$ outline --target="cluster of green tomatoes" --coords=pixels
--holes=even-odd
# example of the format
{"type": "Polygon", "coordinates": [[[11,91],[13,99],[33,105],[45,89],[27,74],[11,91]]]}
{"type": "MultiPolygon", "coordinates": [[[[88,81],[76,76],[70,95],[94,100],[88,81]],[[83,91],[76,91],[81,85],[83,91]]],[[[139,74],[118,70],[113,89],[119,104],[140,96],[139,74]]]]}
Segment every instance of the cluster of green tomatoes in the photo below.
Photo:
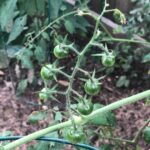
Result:
{"type": "MultiPolygon", "coordinates": [[[[84,90],[87,95],[92,96],[96,95],[100,92],[101,88],[101,84],[98,82],[100,81],[93,76],[92,77],[86,80],[84,86],[84,90]]],[[[77,109],[78,113],[85,116],[91,114],[93,110],[93,103],[90,101],[92,100],[85,97],[80,97],[78,100],[77,109]]],[[[58,68],[53,64],[48,64],[42,67],[40,72],[41,76],[44,81],[53,80],[55,77],[58,71],[58,68]]],[[[67,134],[67,138],[70,142],[75,143],[81,142],[84,136],[83,131],[76,129],[78,130],[69,130],[69,132],[67,134]]],[[[102,64],[106,67],[110,67],[114,65],[115,61],[115,56],[110,53],[105,54],[105,52],[102,56],[102,64]]],[[[67,57],[69,53],[67,49],[65,49],[59,45],[58,45],[54,48],[53,53],[57,59],[67,58],[65,57],[67,57]]],[[[49,98],[48,88],[44,88],[40,91],[39,96],[40,100],[45,101],[49,98]]]]}

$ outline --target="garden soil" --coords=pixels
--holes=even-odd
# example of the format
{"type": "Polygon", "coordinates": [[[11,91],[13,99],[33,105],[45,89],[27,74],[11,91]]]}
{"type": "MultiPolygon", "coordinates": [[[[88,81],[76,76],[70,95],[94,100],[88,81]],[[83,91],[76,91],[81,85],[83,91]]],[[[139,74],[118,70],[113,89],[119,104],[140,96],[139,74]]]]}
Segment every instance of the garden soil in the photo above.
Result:
{"type": "MultiPolygon", "coordinates": [[[[36,97],[31,100],[30,97],[16,97],[12,89],[12,85],[11,82],[6,82],[5,84],[1,84],[0,87],[0,132],[1,134],[6,132],[7,131],[11,131],[13,135],[26,135],[47,126],[50,120],[41,122],[37,125],[33,125],[28,123],[27,119],[28,115],[32,113],[34,111],[39,109],[36,105],[32,105],[31,101],[36,102],[37,98],[36,97]]],[[[118,109],[113,112],[118,115],[117,116],[117,127],[115,131],[115,137],[120,137],[124,139],[133,139],[140,127],[144,125],[146,118],[147,120],[150,115],[150,106],[145,104],[145,101],[141,101],[134,104],[128,105],[118,109]]],[[[143,90],[135,89],[126,90],[122,89],[118,89],[114,86],[112,84],[111,78],[109,78],[104,81],[106,82],[99,97],[95,98],[97,99],[96,101],[108,103],[110,103],[129,96],[137,93],[143,90]]],[[[142,149],[143,150],[150,150],[150,147],[143,142],[143,140],[140,140],[139,145],[142,149]]],[[[26,150],[28,146],[24,145],[20,149],[18,148],[17,150],[26,150]]],[[[96,140],[93,144],[97,145],[102,141],[96,140]]],[[[67,150],[71,150],[71,147],[67,146],[69,147],[64,148],[67,150]]]]}

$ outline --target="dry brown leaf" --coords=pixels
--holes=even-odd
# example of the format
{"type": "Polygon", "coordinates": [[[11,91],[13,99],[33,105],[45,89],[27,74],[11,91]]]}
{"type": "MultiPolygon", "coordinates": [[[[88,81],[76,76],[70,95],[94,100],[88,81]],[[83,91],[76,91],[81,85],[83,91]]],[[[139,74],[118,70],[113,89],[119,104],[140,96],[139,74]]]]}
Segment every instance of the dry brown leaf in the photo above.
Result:
{"type": "Polygon", "coordinates": [[[28,72],[28,78],[27,78],[29,83],[32,83],[34,78],[34,69],[30,69],[28,72]]]}
{"type": "Polygon", "coordinates": [[[58,80],[58,82],[59,84],[65,86],[66,88],[69,84],[69,82],[64,80],[58,80]]]}
{"type": "Polygon", "coordinates": [[[20,68],[21,67],[17,64],[16,63],[15,70],[16,76],[19,80],[20,76],[20,72],[21,74],[20,68]]]}
{"type": "Polygon", "coordinates": [[[2,76],[6,74],[4,72],[0,70],[0,75],[2,76]]]}

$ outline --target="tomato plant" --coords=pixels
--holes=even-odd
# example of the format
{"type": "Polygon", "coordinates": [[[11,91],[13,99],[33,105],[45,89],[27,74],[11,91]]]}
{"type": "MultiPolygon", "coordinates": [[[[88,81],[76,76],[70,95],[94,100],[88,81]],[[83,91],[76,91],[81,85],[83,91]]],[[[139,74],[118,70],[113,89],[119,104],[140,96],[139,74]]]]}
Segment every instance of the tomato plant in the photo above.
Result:
{"type": "MultiPolygon", "coordinates": [[[[33,28],[33,32],[27,34],[27,42],[25,43],[19,59],[22,60],[22,64],[26,65],[26,68],[31,69],[34,64],[30,62],[30,58],[36,57],[38,61],[38,66],[42,65],[40,73],[42,81],[37,80],[40,86],[45,86],[39,93],[39,98],[45,102],[49,98],[59,103],[53,107],[52,103],[46,107],[44,107],[45,105],[40,103],[40,110],[31,116],[30,115],[30,120],[34,120],[36,122],[43,120],[45,114],[49,113],[48,108],[52,113],[53,123],[48,127],[30,135],[24,137],[17,141],[7,144],[0,149],[6,150],[10,150],[38,138],[55,131],[57,132],[56,137],[62,137],[61,129],[67,128],[66,138],[72,143],[75,144],[84,141],[85,133],[88,135],[87,138],[96,136],[102,138],[114,139],[113,132],[113,128],[116,124],[114,114],[112,115],[111,111],[122,106],[132,103],[150,96],[150,89],[130,97],[112,103],[106,106],[101,105],[96,108],[93,108],[93,102],[97,100],[94,96],[98,95],[101,90],[101,82],[100,84],[101,75],[106,76],[104,72],[105,68],[112,67],[115,63],[117,55],[116,57],[113,50],[109,51],[107,47],[114,41],[123,42],[123,41],[128,42],[137,43],[137,41],[130,39],[119,39],[112,36],[102,22],[106,18],[102,18],[107,12],[113,12],[121,24],[125,24],[126,20],[125,16],[119,9],[110,9],[106,0],[103,1],[103,8],[99,14],[90,10],[88,3],[91,1],[77,1],[77,8],[76,6],[65,5],[66,1],[60,1],[50,1],[50,8],[55,10],[56,12],[51,14],[50,23],[46,22],[43,26],[42,21],[38,21],[37,18],[41,18],[44,16],[36,16],[34,22],[38,23],[33,28]],[[102,69],[98,69],[101,64],[94,64],[84,69],[84,64],[89,63],[90,56],[88,56],[89,52],[93,54],[92,48],[98,47],[99,53],[97,56],[101,56],[101,61],[103,65],[102,69]],[[45,58],[40,59],[43,53],[43,48],[47,49],[48,45],[44,45],[51,40],[53,42],[50,46],[53,50],[54,58],[48,59],[49,64],[45,65],[45,58]],[[90,34],[90,39],[85,40],[84,43],[76,44],[76,39],[72,36],[76,28],[85,32],[81,35],[85,38],[90,34]],[[86,23],[84,16],[92,17],[96,24],[90,24],[90,28],[94,28],[93,32],[89,34],[84,27],[86,23]],[[39,29],[39,26],[43,27],[37,34],[35,29],[39,29]],[[69,61],[67,58],[69,51],[71,56],[69,61]],[[89,127],[93,127],[91,129],[99,132],[89,131],[89,127]],[[66,27],[66,31],[58,32],[66,27]],[[45,111],[47,113],[38,113],[41,111],[45,111]],[[93,71],[87,71],[91,67],[93,71]],[[59,104],[65,104],[61,108],[59,104]],[[61,16],[57,17],[60,11],[61,16]],[[79,81],[83,79],[85,83],[79,81]],[[51,29],[50,33],[46,30],[51,29]],[[25,57],[26,61],[21,58],[25,57]],[[70,37],[66,35],[70,33],[70,37]],[[84,128],[84,132],[80,129],[84,128]],[[58,2],[58,5],[53,5],[57,3],[58,2]],[[53,45],[58,45],[54,47],[53,45]],[[60,60],[64,58],[67,59],[60,60]]],[[[11,35],[8,40],[7,44],[14,40],[11,35]]],[[[117,149],[121,139],[117,144],[116,139],[112,142],[117,145],[117,149]]],[[[30,9],[30,13],[34,16],[34,9],[30,9]]],[[[150,43],[145,41],[139,43],[150,45],[150,43]]],[[[44,0],[36,4],[43,4],[44,0]]],[[[25,80],[24,84],[27,85],[28,80],[25,80]]],[[[150,136],[144,133],[144,137],[148,137],[150,136]]],[[[8,4],[9,8],[11,9],[11,3],[8,4]]],[[[26,16],[24,16],[22,20],[26,20],[26,16]]],[[[135,144],[133,139],[130,143],[135,144]]],[[[79,38],[81,43],[83,38],[79,38]]],[[[0,23],[3,28],[4,30],[4,25],[0,23]]],[[[12,15],[16,16],[17,12],[12,15]]],[[[7,22],[8,17],[4,20],[7,22]]],[[[10,0],[14,4],[15,1],[10,0]]],[[[3,3],[3,7],[5,7],[5,3],[3,3]]],[[[11,12],[15,10],[15,6],[11,12]]],[[[111,91],[111,89],[107,87],[107,89],[111,91]]],[[[126,139],[124,143],[128,143],[126,139]]],[[[12,34],[14,35],[15,28],[12,34]]],[[[21,13],[24,14],[25,10],[21,13]]]]}

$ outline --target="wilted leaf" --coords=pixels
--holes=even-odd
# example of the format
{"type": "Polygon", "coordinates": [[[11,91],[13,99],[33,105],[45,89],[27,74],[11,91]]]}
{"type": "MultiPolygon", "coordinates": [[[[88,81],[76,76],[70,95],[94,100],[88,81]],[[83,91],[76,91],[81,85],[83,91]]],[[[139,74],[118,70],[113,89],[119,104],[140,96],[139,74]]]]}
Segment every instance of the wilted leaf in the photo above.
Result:
{"type": "Polygon", "coordinates": [[[25,14],[24,16],[17,18],[14,23],[12,30],[10,33],[7,44],[8,44],[14,40],[20,35],[23,30],[25,25],[26,25],[27,17],[25,14]]]}

